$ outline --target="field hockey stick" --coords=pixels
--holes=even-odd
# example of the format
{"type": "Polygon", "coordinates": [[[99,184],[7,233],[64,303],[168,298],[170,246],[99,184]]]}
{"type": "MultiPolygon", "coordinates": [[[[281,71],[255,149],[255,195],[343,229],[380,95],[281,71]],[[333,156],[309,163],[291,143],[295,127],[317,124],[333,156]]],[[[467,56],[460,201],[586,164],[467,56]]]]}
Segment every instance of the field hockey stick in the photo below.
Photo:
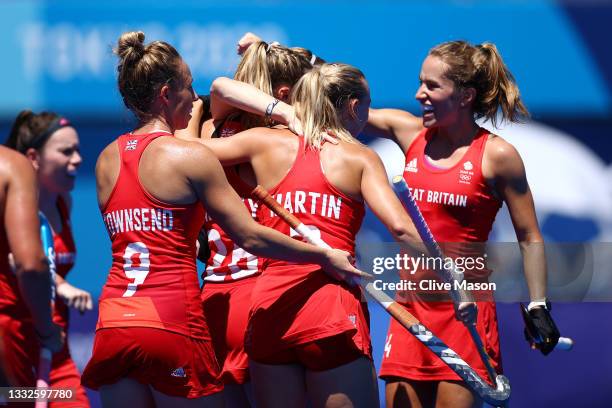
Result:
{"type": "Polygon", "coordinates": [[[55,299],[55,283],[56,267],[54,246],[53,235],[52,230],[48,221],[46,217],[43,213],[39,211],[40,231],[41,239],[43,247],[44,252],[48,263],[51,281],[51,301],[53,302],[55,299]]]}
{"type": "MultiPolygon", "coordinates": [[[[492,387],[483,379],[456,353],[430,331],[402,306],[382,291],[376,290],[371,282],[365,285],[366,292],[406,329],[446,364],[482,399],[492,405],[502,405],[510,397],[510,387],[508,379],[502,375],[495,377],[496,388],[492,387]]],[[[263,203],[309,243],[324,248],[331,248],[328,244],[315,234],[296,217],[279,204],[263,187],[258,186],[252,191],[251,195],[263,203]]]]}
{"type": "MultiPolygon", "coordinates": [[[[52,358],[52,354],[50,350],[46,348],[41,348],[39,359],[38,371],[37,373],[36,388],[41,389],[48,389],[50,386],[50,375],[52,358]]],[[[48,408],[48,402],[46,399],[42,399],[35,402],[35,408],[48,408]]]]}
{"type": "MultiPolygon", "coordinates": [[[[40,227],[40,231],[43,249],[48,261],[51,280],[51,300],[54,301],[55,295],[55,276],[56,270],[54,246],[53,237],[50,225],[47,219],[42,212],[39,212],[40,227]]],[[[52,354],[50,350],[46,348],[41,348],[40,352],[36,386],[38,388],[49,388],[50,384],[50,379],[49,381],[52,358],[52,354]]],[[[35,404],[35,408],[47,408],[48,404],[47,400],[38,400],[35,404]]]]}

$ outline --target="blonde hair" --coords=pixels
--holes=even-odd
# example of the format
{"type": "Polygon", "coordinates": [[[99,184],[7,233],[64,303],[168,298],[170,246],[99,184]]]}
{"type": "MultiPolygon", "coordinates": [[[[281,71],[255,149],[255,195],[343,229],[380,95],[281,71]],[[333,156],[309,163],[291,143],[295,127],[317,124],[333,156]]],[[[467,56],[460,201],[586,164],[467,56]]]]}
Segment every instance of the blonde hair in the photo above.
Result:
{"type": "MultiPolygon", "coordinates": [[[[304,56],[278,44],[269,44],[262,41],[258,41],[249,46],[245,52],[237,68],[234,79],[250,84],[269,95],[273,95],[274,90],[277,86],[284,85],[293,86],[305,72],[311,69],[310,63],[304,56]]],[[[264,119],[256,115],[241,115],[242,126],[248,128],[265,125],[264,119]]]]}
{"type": "Polygon", "coordinates": [[[291,47],[291,50],[303,56],[310,62],[311,66],[321,65],[326,62],[326,61],[317,55],[313,54],[314,53],[310,50],[302,47],[291,47]]]}
{"type": "Polygon", "coordinates": [[[505,64],[495,45],[487,42],[474,46],[465,41],[451,41],[436,46],[429,51],[429,55],[438,57],[449,67],[445,74],[456,86],[463,89],[472,87],[477,91],[473,106],[473,110],[476,118],[486,118],[497,128],[497,113],[501,108],[502,116],[502,121],[520,122],[522,118],[529,117],[529,113],[521,100],[519,89],[512,74],[505,64]]]}
{"type": "Polygon", "coordinates": [[[152,117],[151,108],[161,87],[166,84],[175,87],[183,81],[180,69],[182,60],[175,48],[169,44],[161,41],[155,41],[144,46],[145,34],[140,32],[124,32],[118,40],[117,46],[113,51],[120,59],[117,67],[118,75],[118,86],[125,105],[136,115],[141,122],[145,122],[152,117]]]}
{"type": "Polygon", "coordinates": [[[291,103],[294,107],[297,115],[301,121],[307,146],[320,149],[323,138],[323,132],[330,131],[340,140],[352,143],[359,143],[346,128],[342,122],[341,113],[349,101],[353,99],[361,99],[367,95],[367,89],[363,73],[355,67],[345,64],[330,64],[326,63],[315,67],[301,78],[294,88],[291,103]]]}

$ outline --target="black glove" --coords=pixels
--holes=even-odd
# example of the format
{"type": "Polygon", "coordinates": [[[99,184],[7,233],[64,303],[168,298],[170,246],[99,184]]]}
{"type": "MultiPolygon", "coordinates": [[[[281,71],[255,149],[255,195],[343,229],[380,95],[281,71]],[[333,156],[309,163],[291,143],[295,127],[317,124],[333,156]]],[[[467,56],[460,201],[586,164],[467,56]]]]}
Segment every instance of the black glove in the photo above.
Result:
{"type": "Polygon", "coordinates": [[[550,303],[547,302],[547,307],[539,306],[532,308],[529,312],[522,304],[523,316],[525,323],[525,329],[524,331],[526,339],[533,345],[534,344],[541,351],[543,355],[548,355],[555,347],[559,339],[560,335],[559,331],[554,322],[550,313],[550,303]]]}
{"type": "Polygon", "coordinates": [[[208,238],[206,229],[202,228],[199,233],[198,237],[199,249],[197,255],[197,259],[206,264],[211,253],[208,241],[208,238]]]}

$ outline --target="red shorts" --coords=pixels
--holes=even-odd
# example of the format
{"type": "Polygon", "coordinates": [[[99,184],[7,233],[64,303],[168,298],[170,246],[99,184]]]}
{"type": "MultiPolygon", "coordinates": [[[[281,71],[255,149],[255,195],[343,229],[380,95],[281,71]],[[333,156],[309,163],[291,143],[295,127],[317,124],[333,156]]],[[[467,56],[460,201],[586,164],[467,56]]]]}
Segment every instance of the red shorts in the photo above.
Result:
{"type": "Polygon", "coordinates": [[[158,391],[167,395],[191,398],[197,398],[221,391],[223,386],[218,379],[219,369],[210,341],[191,338],[183,335],[159,329],[139,327],[99,329],[96,333],[92,356],[83,373],[82,384],[89,388],[97,390],[100,386],[114,384],[122,378],[132,378],[143,384],[148,384],[158,391]]]}
{"type": "MultiPolygon", "coordinates": [[[[288,290],[280,291],[272,303],[267,302],[258,304],[260,293],[275,287],[274,276],[263,275],[257,282],[253,295],[253,307],[250,314],[249,323],[245,345],[250,358],[258,362],[274,364],[272,356],[284,351],[322,339],[346,333],[352,349],[358,350],[361,355],[371,359],[371,347],[369,329],[369,315],[366,303],[361,301],[361,291],[360,287],[352,288],[332,280],[320,270],[309,274],[307,278],[288,290]]],[[[326,361],[312,361],[308,363],[315,367],[325,366],[326,361]]],[[[330,352],[339,352],[333,346],[330,352]]],[[[266,299],[270,299],[269,291],[266,299]]]]}
{"type": "Polygon", "coordinates": [[[74,397],[73,401],[50,402],[48,407],[59,407],[89,408],[90,406],[84,387],[81,384],[81,377],[75,364],[69,354],[60,353],[53,355],[52,364],[50,375],[50,386],[53,388],[72,388],[74,397]]]}
{"type": "MultiPolygon", "coordinates": [[[[388,377],[398,377],[413,380],[425,381],[460,380],[460,377],[432,352],[392,318],[388,332],[379,376],[384,379],[388,377]]],[[[462,322],[456,320],[452,302],[420,302],[416,301],[402,304],[406,309],[418,319],[433,333],[443,341],[474,369],[484,379],[489,379],[488,374],[468,331],[462,322]]],[[[492,358],[496,372],[501,373],[501,360],[495,303],[491,302],[477,302],[478,308],[477,330],[480,335],[488,355],[492,358]]]]}
{"type": "Polygon", "coordinates": [[[0,314],[0,340],[3,346],[2,365],[9,383],[13,386],[30,387],[34,387],[36,383],[36,369],[38,365],[40,349],[40,344],[33,325],[30,321],[24,321],[18,320],[6,315],[0,314]]]}
{"type": "Polygon", "coordinates": [[[300,364],[312,371],[324,371],[336,368],[354,361],[359,358],[364,357],[364,353],[356,347],[350,332],[347,332],[333,336],[324,338],[307,343],[299,345],[265,356],[260,356],[256,362],[264,364],[276,365],[293,364],[300,364]]]}
{"type": "Polygon", "coordinates": [[[251,296],[256,280],[255,276],[239,280],[217,283],[205,282],[201,296],[204,312],[210,331],[212,342],[217,359],[221,367],[221,380],[226,384],[243,384],[249,380],[248,357],[244,349],[244,338],[247,328],[248,316],[251,304],[251,296]]]}

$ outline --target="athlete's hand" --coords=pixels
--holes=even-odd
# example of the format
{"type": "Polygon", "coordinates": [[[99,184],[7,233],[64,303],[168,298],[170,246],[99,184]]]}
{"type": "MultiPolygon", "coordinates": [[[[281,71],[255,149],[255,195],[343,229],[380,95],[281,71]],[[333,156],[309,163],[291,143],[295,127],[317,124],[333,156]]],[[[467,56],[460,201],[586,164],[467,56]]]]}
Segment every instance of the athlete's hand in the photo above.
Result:
{"type": "Polygon", "coordinates": [[[460,321],[467,325],[475,324],[477,319],[477,306],[475,302],[460,302],[459,304],[455,303],[455,318],[460,321]]]}
{"type": "Polygon", "coordinates": [[[373,279],[373,276],[357,269],[353,266],[354,258],[346,251],[335,249],[329,249],[326,254],[326,261],[325,265],[322,265],[323,269],[328,275],[337,280],[343,280],[351,284],[358,283],[361,278],[369,280],[373,279]]]}
{"type": "Polygon", "coordinates": [[[261,41],[261,38],[254,34],[250,32],[246,32],[238,42],[237,45],[237,53],[238,55],[242,55],[249,47],[249,46],[255,42],[261,41]]]}
{"type": "Polygon", "coordinates": [[[93,306],[92,298],[90,293],[75,287],[64,281],[58,285],[57,284],[56,291],[57,295],[62,298],[67,305],[76,309],[80,312],[83,313],[88,310],[92,310],[93,306]]]}
{"type": "Polygon", "coordinates": [[[536,342],[535,347],[541,351],[543,355],[548,355],[555,347],[560,337],[560,333],[548,309],[541,306],[533,307],[528,313],[531,320],[534,333],[529,333],[526,327],[525,330],[525,338],[531,343],[536,342]]]}
{"type": "Polygon", "coordinates": [[[45,331],[40,331],[37,327],[36,331],[41,347],[49,349],[52,353],[56,353],[60,351],[63,347],[65,340],[65,335],[62,330],[58,325],[52,323],[45,331]]]}
{"type": "Polygon", "coordinates": [[[197,115],[199,118],[203,113],[203,104],[204,106],[203,100],[199,97],[194,101],[193,102],[192,106],[191,115],[192,117],[197,115]]]}
{"type": "Polygon", "coordinates": [[[324,140],[335,145],[339,144],[339,140],[334,132],[330,130],[326,130],[323,135],[324,140]]]}

